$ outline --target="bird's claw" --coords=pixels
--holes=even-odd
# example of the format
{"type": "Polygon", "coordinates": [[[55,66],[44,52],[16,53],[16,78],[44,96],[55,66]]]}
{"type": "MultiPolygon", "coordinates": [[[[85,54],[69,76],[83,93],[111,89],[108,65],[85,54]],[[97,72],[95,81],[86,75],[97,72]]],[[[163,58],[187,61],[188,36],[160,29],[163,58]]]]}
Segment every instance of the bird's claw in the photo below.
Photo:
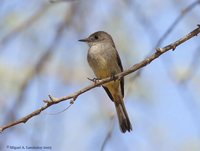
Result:
{"type": "Polygon", "coordinates": [[[89,80],[95,83],[95,84],[101,79],[97,78],[86,78],[89,80]]]}
{"type": "Polygon", "coordinates": [[[117,80],[117,76],[116,78],[115,74],[112,74],[110,78],[112,78],[110,79],[116,81],[117,80]]]}

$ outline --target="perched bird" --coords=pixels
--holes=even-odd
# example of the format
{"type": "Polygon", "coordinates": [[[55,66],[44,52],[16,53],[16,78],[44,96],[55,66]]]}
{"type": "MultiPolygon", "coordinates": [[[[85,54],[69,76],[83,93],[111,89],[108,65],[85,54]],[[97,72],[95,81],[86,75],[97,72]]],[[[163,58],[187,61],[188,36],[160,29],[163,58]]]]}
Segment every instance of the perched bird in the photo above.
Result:
{"type": "MultiPolygon", "coordinates": [[[[89,64],[97,78],[97,79],[101,79],[109,77],[113,77],[117,74],[123,71],[123,69],[122,64],[114,43],[111,36],[107,33],[103,31],[99,31],[92,34],[87,38],[79,40],[79,41],[88,43],[89,47],[87,58],[89,64]]],[[[131,131],[132,130],[132,126],[127,113],[124,103],[123,99],[124,95],[124,78],[119,79],[121,80],[115,80],[105,84],[103,84],[103,87],[106,92],[111,100],[114,102],[116,109],[118,117],[120,128],[123,133],[127,131],[131,131]]]]}

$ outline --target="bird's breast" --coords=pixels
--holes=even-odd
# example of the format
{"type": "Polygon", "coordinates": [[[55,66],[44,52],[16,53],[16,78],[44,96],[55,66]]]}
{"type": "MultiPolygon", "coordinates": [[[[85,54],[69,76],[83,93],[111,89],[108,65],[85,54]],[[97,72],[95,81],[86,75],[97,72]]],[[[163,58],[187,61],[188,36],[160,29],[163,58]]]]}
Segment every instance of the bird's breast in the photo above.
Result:
{"type": "Polygon", "coordinates": [[[108,77],[115,73],[116,71],[114,70],[118,70],[118,67],[116,65],[116,60],[115,51],[113,47],[108,47],[100,45],[95,45],[91,47],[88,52],[88,60],[89,64],[93,70],[95,74],[98,78],[103,78],[108,77]]]}

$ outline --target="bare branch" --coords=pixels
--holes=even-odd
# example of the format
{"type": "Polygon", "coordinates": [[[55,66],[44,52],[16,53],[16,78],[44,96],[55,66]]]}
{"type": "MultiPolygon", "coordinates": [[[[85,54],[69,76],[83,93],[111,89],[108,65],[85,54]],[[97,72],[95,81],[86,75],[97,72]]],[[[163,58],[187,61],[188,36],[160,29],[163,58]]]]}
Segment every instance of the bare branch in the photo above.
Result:
{"type": "Polygon", "coordinates": [[[185,15],[189,12],[196,6],[198,5],[196,4],[200,4],[200,0],[196,0],[198,1],[195,1],[192,3],[187,7],[183,10],[182,10],[181,14],[177,17],[171,25],[165,32],[162,36],[157,43],[155,47],[160,47],[160,46],[164,40],[165,38],[166,40],[166,37],[170,34],[177,24],[181,21],[184,16],[185,18],[185,15]]]}
{"type": "Polygon", "coordinates": [[[154,60],[163,54],[170,50],[175,50],[177,46],[178,46],[190,39],[196,36],[200,33],[200,25],[198,25],[198,27],[182,38],[162,48],[157,48],[155,53],[145,59],[139,63],[138,63],[134,65],[130,68],[116,75],[114,79],[110,77],[100,80],[97,81],[97,82],[90,85],[70,95],[59,98],[55,98],[49,95],[49,100],[45,100],[44,102],[47,103],[42,107],[38,109],[26,116],[16,121],[10,123],[6,125],[0,127],[0,132],[1,132],[6,129],[12,127],[21,123],[25,123],[26,122],[30,119],[39,114],[46,109],[53,105],[61,102],[66,100],[70,100],[70,103],[74,103],[74,102],[78,97],[80,95],[96,87],[109,82],[113,80],[120,79],[125,76],[130,74],[140,69],[149,64],[154,60]]]}

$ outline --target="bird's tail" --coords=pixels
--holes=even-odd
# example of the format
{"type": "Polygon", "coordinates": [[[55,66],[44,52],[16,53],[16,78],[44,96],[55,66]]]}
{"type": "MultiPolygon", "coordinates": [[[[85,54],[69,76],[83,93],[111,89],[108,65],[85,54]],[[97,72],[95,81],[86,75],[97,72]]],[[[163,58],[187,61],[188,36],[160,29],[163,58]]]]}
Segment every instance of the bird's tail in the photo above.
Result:
{"type": "Polygon", "coordinates": [[[115,105],[117,113],[118,118],[121,131],[124,133],[127,131],[130,132],[132,130],[132,126],[127,113],[123,100],[121,101],[119,102],[121,103],[115,102],[115,105]]]}

